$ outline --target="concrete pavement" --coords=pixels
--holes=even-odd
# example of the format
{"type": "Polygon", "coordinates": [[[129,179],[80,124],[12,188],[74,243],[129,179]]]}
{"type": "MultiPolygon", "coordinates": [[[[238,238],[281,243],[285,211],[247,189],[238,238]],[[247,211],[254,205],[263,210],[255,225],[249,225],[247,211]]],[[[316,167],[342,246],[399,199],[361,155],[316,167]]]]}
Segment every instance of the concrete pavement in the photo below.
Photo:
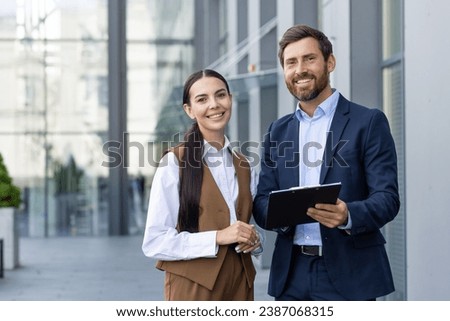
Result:
{"type": "MultiPolygon", "coordinates": [[[[142,236],[125,236],[123,237],[98,237],[38,238],[21,238],[20,243],[20,267],[13,270],[5,270],[3,279],[0,279],[0,301],[7,301],[18,300],[23,301],[41,300],[46,301],[155,301],[163,300],[163,288],[164,272],[158,270],[154,267],[155,261],[145,257],[141,250],[142,236]]],[[[274,300],[266,294],[269,270],[258,268],[259,263],[255,261],[258,272],[255,283],[255,300],[260,301],[274,300]]]]}

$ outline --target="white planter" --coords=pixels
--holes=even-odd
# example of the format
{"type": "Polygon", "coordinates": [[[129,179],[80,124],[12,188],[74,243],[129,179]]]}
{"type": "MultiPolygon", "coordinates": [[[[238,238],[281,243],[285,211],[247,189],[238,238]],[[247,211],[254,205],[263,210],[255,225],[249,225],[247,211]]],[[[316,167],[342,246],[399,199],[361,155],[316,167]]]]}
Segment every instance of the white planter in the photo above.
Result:
{"type": "Polygon", "coordinates": [[[19,265],[19,240],[18,221],[15,208],[0,208],[0,239],[3,239],[3,251],[4,269],[13,269],[19,265]]]}

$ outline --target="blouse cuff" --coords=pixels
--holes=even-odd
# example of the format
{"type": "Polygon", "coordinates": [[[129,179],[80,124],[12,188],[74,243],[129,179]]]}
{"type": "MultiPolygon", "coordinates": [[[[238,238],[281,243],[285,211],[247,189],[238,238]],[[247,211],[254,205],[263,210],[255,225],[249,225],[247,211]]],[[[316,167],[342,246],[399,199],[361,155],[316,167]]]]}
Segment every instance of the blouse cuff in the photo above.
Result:
{"type": "Polygon", "coordinates": [[[194,233],[195,237],[191,238],[190,243],[188,248],[194,253],[198,253],[198,257],[212,258],[216,257],[218,251],[218,247],[216,244],[216,235],[217,231],[208,231],[204,232],[194,233]]]}

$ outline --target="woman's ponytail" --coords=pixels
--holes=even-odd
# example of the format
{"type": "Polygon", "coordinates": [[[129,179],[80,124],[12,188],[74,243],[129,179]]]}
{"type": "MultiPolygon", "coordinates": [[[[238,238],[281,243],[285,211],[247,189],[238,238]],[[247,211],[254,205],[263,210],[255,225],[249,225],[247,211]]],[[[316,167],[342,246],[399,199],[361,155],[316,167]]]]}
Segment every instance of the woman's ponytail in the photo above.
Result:
{"type": "Polygon", "coordinates": [[[203,137],[196,121],[185,135],[185,140],[182,157],[180,161],[180,190],[179,188],[180,203],[178,219],[178,226],[180,231],[197,232],[198,230],[199,212],[199,206],[201,191],[203,176],[203,164],[202,160],[203,142],[203,137]]]}

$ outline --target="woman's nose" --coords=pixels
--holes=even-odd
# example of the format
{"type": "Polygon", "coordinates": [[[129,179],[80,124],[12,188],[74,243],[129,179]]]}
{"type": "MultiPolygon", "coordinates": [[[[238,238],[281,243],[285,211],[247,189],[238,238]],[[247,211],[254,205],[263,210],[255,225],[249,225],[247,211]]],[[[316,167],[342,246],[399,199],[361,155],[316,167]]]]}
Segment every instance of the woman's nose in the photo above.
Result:
{"type": "Polygon", "coordinates": [[[218,103],[216,98],[214,97],[213,97],[210,99],[210,103],[209,108],[216,108],[218,107],[218,103]]]}

